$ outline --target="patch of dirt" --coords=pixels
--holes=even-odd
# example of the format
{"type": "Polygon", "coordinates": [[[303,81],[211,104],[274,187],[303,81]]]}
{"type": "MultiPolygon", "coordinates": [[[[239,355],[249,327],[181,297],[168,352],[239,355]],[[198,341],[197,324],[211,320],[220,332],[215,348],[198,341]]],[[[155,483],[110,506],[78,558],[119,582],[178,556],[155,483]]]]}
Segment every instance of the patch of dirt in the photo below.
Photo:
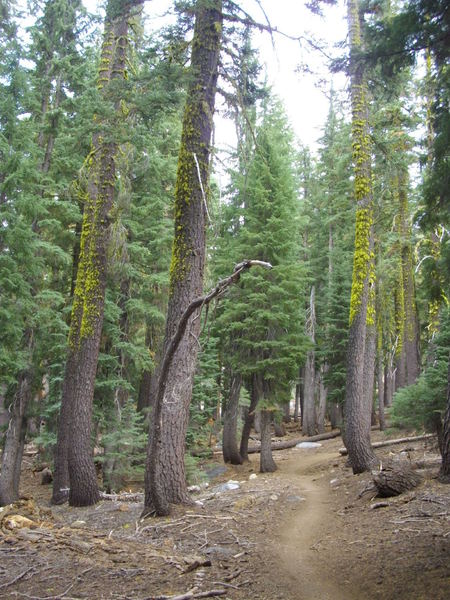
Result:
{"type": "MultiPolygon", "coordinates": [[[[207,592],[215,592],[223,598],[231,600],[254,598],[258,600],[412,600],[443,600],[450,597],[450,486],[444,486],[435,480],[436,467],[423,471],[424,484],[412,491],[381,502],[369,491],[370,473],[355,477],[338,451],[342,443],[340,438],[322,442],[321,448],[305,450],[295,448],[274,453],[279,469],[273,474],[258,474],[259,455],[252,455],[250,464],[229,467],[206,488],[192,497],[199,503],[188,507],[176,507],[170,518],[140,520],[142,502],[104,501],[90,508],[49,507],[50,486],[39,486],[39,475],[33,475],[28,465],[23,474],[22,493],[29,498],[0,511],[0,598],[63,599],[102,599],[147,600],[181,595],[191,591],[185,598],[204,597],[207,592]],[[220,485],[229,480],[238,481],[239,488],[221,492],[220,485]],[[15,514],[28,518],[30,522],[19,519],[15,514]]],[[[435,456],[435,449],[416,442],[406,451],[413,461],[435,456]]],[[[376,450],[383,461],[406,450],[404,444],[376,450]]],[[[374,431],[373,441],[385,438],[382,434],[374,431]]]]}

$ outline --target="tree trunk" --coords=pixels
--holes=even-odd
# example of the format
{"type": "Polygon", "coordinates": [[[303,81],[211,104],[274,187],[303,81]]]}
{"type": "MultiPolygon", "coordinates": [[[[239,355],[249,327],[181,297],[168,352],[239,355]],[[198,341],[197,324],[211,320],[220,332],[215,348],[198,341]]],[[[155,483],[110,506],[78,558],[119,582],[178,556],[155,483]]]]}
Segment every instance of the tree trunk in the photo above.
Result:
{"type": "Polygon", "coordinates": [[[255,373],[252,377],[251,389],[250,404],[249,408],[246,410],[243,428],[242,430],[240,448],[240,454],[243,460],[244,461],[248,461],[248,445],[251,431],[254,421],[255,413],[260,397],[258,378],[255,373]]]}
{"type": "Polygon", "coordinates": [[[317,414],[317,425],[318,433],[320,434],[325,432],[325,420],[327,401],[327,389],[324,383],[324,377],[328,367],[327,365],[321,365],[319,374],[318,387],[318,394],[319,400],[317,414]]]}
{"type": "Polygon", "coordinates": [[[372,296],[374,292],[373,253],[373,208],[371,184],[371,162],[370,137],[368,121],[368,92],[364,71],[364,63],[357,57],[363,48],[360,23],[361,19],[359,0],[348,0],[348,16],[350,47],[350,66],[352,117],[352,138],[354,173],[354,191],[357,204],[356,214],[355,243],[350,310],[350,321],[347,360],[347,372],[345,406],[345,442],[354,474],[359,473],[370,469],[376,461],[370,442],[371,412],[367,410],[367,396],[364,392],[365,373],[364,366],[367,362],[366,353],[366,337],[367,324],[373,326],[374,315],[369,311],[373,305],[372,296]]]}
{"type": "Polygon", "coordinates": [[[367,410],[371,416],[371,425],[376,425],[376,416],[374,404],[375,363],[376,361],[376,329],[374,324],[367,324],[366,329],[365,357],[364,364],[364,382],[363,382],[366,405],[367,410]]]}
{"type": "Polygon", "coordinates": [[[341,404],[335,402],[330,405],[329,411],[331,428],[333,429],[340,428],[342,424],[342,409],[341,404]]]}
{"type": "Polygon", "coordinates": [[[274,472],[277,468],[272,456],[271,437],[271,429],[272,411],[262,409],[261,411],[261,442],[260,465],[260,473],[270,472],[274,472]]]}
{"type": "Polygon", "coordinates": [[[393,374],[391,365],[387,364],[384,368],[384,406],[389,408],[392,404],[393,392],[394,383],[393,382],[393,374]]]}
{"type": "MultiPolygon", "coordinates": [[[[57,451],[62,453],[56,457],[55,463],[59,472],[54,482],[53,502],[61,500],[61,483],[65,484],[66,465],[64,456],[67,451],[68,470],[70,482],[69,503],[73,506],[93,505],[99,499],[97,477],[92,455],[91,440],[93,396],[103,321],[106,284],[107,260],[107,248],[109,236],[110,214],[115,193],[117,143],[111,140],[111,132],[118,128],[124,119],[121,102],[115,101],[115,114],[97,121],[97,130],[93,137],[88,178],[88,189],[85,201],[77,278],[74,293],[62,403],[59,421],[57,451]]],[[[119,15],[112,4],[108,4],[97,85],[106,101],[110,100],[111,82],[118,79],[125,79],[128,42],[128,32],[131,4],[119,15]]]]}
{"type": "Polygon", "coordinates": [[[444,417],[442,443],[442,462],[439,477],[440,481],[444,483],[450,483],[450,354],[449,352],[448,367],[447,396],[447,405],[444,417]]]}
{"type": "Polygon", "coordinates": [[[241,375],[238,373],[232,373],[230,380],[229,396],[223,416],[223,433],[222,446],[224,462],[236,465],[243,462],[238,449],[237,442],[237,423],[238,419],[239,403],[241,384],[241,375]]]}
{"type": "MultiPolygon", "coordinates": [[[[170,272],[170,287],[164,347],[164,354],[177,328],[181,317],[191,301],[202,294],[205,257],[205,229],[212,128],[222,31],[222,0],[197,0],[191,63],[191,78],[185,107],[175,195],[175,231],[170,272]]],[[[200,320],[198,314],[193,314],[187,326],[187,333],[180,342],[169,368],[162,403],[158,410],[161,419],[152,418],[152,431],[149,437],[145,492],[145,510],[167,514],[170,503],[190,503],[187,490],[184,463],[185,436],[188,423],[193,380],[197,361],[200,320]]]]}
{"type": "Polygon", "coordinates": [[[301,383],[297,383],[295,387],[295,399],[294,418],[294,422],[299,422],[300,418],[300,402],[301,386],[302,388],[301,383]]]}
{"type": "Polygon", "coordinates": [[[290,400],[284,404],[283,407],[283,422],[286,423],[291,423],[290,400]]]}
{"type": "Polygon", "coordinates": [[[276,437],[284,437],[286,434],[286,430],[285,425],[283,421],[279,422],[278,422],[276,418],[273,418],[272,422],[273,422],[274,429],[274,433],[276,437]]]}
{"type": "MultiPolygon", "coordinates": [[[[308,351],[307,355],[304,376],[304,401],[302,415],[302,434],[309,436],[314,435],[315,431],[315,352],[314,346],[308,351]]],[[[315,345],[315,286],[311,287],[309,314],[307,322],[307,334],[312,344],[315,345]]]]}
{"type": "Polygon", "coordinates": [[[378,409],[378,414],[380,430],[383,431],[386,429],[385,414],[385,397],[384,399],[385,383],[383,377],[384,372],[382,351],[380,347],[378,351],[377,375],[378,409]]]}
{"type": "Polygon", "coordinates": [[[0,476],[0,506],[4,506],[17,500],[19,496],[20,473],[26,430],[26,409],[31,401],[31,396],[32,392],[30,384],[32,378],[31,374],[26,371],[20,374],[16,391],[10,411],[11,416],[6,434],[2,457],[0,476]]]}

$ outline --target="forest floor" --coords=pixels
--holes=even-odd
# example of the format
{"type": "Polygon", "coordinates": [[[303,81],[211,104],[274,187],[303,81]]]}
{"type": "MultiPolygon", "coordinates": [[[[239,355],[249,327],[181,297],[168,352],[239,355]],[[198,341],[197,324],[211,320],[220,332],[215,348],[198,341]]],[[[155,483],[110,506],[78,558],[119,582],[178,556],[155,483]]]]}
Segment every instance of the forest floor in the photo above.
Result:
{"type": "MultiPolygon", "coordinates": [[[[354,477],[338,451],[343,442],[338,438],[322,442],[319,448],[306,450],[297,448],[274,452],[278,470],[271,474],[259,474],[259,455],[253,454],[248,465],[223,468],[219,458],[205,466],[212,478],[208,487],[192,496],[198,503],[188,507],[177,507],[170,518],[139,520],[143,502],[105,500],[91,508],[49,507],[50,486],[40,486],[40,479],[27,464],[23,474],[22,500],[0,512],[0,598],[118,600],[217,597],[232,600],[407,600],[442,600],[450,598],[450,486],[441,485],[436,479],[437,467],[422,471],[425,480],[417,489],[386,500],[380,508],[370,492],[363,493],[371,481],[370,473],[354,477]],[[230,480],[238,482],[239,488],[223,491],[220,485],[230,480]]],[[[436,457],[436,449],[431,443],[416,442],[378,449],[377,454],[382,460],[404,452],[413,460],[436,457]]],[[[373,440],[386,439],[384,434],[373,431],[373,440]]],[[[294,430],[290,437],[300,437],[294,430]]]]}

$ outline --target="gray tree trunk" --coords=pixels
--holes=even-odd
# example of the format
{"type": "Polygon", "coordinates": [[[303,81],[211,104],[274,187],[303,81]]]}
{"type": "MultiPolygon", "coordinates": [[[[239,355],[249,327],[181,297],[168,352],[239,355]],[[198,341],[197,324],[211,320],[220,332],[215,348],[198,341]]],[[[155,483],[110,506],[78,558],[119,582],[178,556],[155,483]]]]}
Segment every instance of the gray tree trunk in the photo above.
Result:
{"type": "Polygon", "coordinates": [[[317,429],[319,434],[325,432],[325,419],[327,403],[327,389],[324,382],[324,376],[328,368],[328,365],[321,365],[319,373],[318,384],[318,397],[319,399],[317,409],[317,429]]]}
{"type": "MultiPolygon", "coordinates": [[[[304,376],[304,400],[302,418],[302,434],[309,436],[314,435],[316,426],[315,419],[315,352],[314,346],[307,353],[304,376]]],[[[315,344],[315,287],[311,287],[310,302],[307,323],[307,334],[312,344],[315,344]]]]}
{"type": "Polygon", "coordinates": [[[229,396],[226,405],[223,417],[223,432],[222,447],[224,462],[234,464],[242,464],[243,461],[238,449],[237,440],[237,429],[239,406],[239,402],[242,379],[240,373],[233,373],[230,378],[230,383],[229,396]]]}
{"type": "Polygon", "coordinates": [[[277,468],[272,456],[271,437],[271,430],[272,412],[264,409],[260,411],[261,415],[261,442],[260,465],[260,472],[274,472],[277,468]]]}

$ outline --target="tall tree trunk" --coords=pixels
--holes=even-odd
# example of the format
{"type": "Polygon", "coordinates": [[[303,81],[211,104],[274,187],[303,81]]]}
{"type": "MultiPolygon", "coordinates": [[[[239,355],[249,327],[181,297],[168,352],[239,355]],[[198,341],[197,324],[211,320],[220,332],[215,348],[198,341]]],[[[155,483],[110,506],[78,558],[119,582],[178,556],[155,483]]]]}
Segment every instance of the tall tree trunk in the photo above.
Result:
{"type": "Polygon", "coordinates": [[[327,400],[327,389],[325,385],[324,378],[326,372],[329,366],[326,365],[321,365],[319,374],[318,383],[318,397],[319,399],[317,413],[317,428],[319,434],[325,432],[325,420],[327,400]]]}
{"type": "MultiPolygon", "coordinates": [[[[97,123],[97,130],[93,137],[88,178],[88,188],[83,217],[79,260],[69,335],[68,351],[59,424],[55,463],[56,469],[54,484],[53,501],[58,502],[64,499],[59,490],[66,488],[67,467],[70,481],[69,502],[72,506],[94,505],[99,499],[96,471],[93,460],[91,442],[93,396],[103,321],[106,285],[107,263],[107,247],[109,235],[110,215],[115,192],[117,142],[111,141],[112,132],[124,118],[121,103],[115,100],[115,111],[111,117],[105,117],[97,123]]],[[[129,3],[120,12],[111,0],[106,9],[105,29],[97,85],[106,101],[111,100],[111,81],[126,78],[126,67],[130,13],[133,3],[129,3]]]]}
{"type": "Polygon", "coordinates": [[[272,411],[263,409],[261,411],[261,441],[260,464],[260,473],[273,472],[277,469],[277,467],[273,459],[271,445],[271,431],[272,411]]]}
{"type": "Polygon", "coordinates": [[[379,347],[378,351],[377,362],[377,382],[378,404],[378,414],[380,429],[382,431],[386,430],[385,411],[385,399],[384,394],[385,390],[384,373],[383,361],[382,348],[379,347]]]}
{"type": "Polygon", "coordinates": [[[350,321],[347,360],[347,372],[345,406],[345,442],[354,474],[371,469],[376,460],[370,441],[370,421],[371,413],[367,409],[367,397],[364,393],[364,365],[366,361],[366,333],[368,321],[372,326],[374,315],[367,310],[372,305],[368,297],[373,291],[374,282],[373,265],[373,214],[371,182],[370,141],[368,118],[368,91],[364,71],[364,66],[358,55],[363,48],[361,33],[361,18],[359,0],[348,0],[348,18],[350,45],[350,66],[352,117],[352,140],[354,171],[354,191],[357,204],[356,215],[355,244],[350,311],[350,321]]]}
{"type": "Polygon", "coordinates": [[[260,398],[261,390],[260,392],[259,380],[256,374],[253,374],[251,384],[250,405],[246,412],[241,437],[240,450],[240,454],[243,460],[244,461],[248,461],[248,446],[251,430],[252,429],[255,417],[255,412],[260,398]]]}
{"type": "Polygon", "coordinates": [[[304,376],[304,400],[302,416],[302,435],[311,436],[315,434],[315,352],[314,348],[315,340],[315,287],[311,286],[309,314],[307,322],[307,334],[313,346],[307,353],[304,376]]]}
{"type": "Polygon", "coordinates": [[[439,479],[445,483],[450,483],[450,352],[449,354],[448,364],[447,393],[447,402],[446,411],[444,417],[442,441],[442,448],[441,452],[442,456],[442,462],[440,470],[439,479]]]}
{"type": "Polygon", "coordinates": [[[300,397],[301,393],[302,385],[301,383],[297,383],[295,387],[295,397],[294,418],[294,422],[299,422],[300,418],[300,397]]]}
{"type": "Polygon", "coordinates": [[[230,378],[229,395],[226,405],[223,417],[223,434],[222,445],[224,462],[236,465],[243,462],[238,449],[237,442],[237,427],[241,381],[241,375],[238,373],[232,373],[230,378]]]}
{"type": "MultiPolygon", "coordinates": [[[[170,287],[164,349],[166,349],[177,328],[181,316],[191,301],[202,294],[205,254],[205,227],[213,119],[222,31],[222,0],[197,0],[191,63],[191,78],[184,113],[175,197],[175,231],[170,272],[170,287]]],[[[197,360],[200,323],[197,313],[191,317],[187,330],[176,351],[169,370],[162,405],[155,408],[155,417],[152,421],[152,431],[149,437],[145,492],[145,510],[155,510],[159,514],[168,514],[170,503],[190,503],[185,479],[184,456],[185,438],[188,422],[193,380],[197,360]]]]}
{"type": "Polygon", "coordinates": [[[13,502],[18,499],[19,495],[20,472],[26,431],[26,409],[31,400],[32,391],[31,387],[32,375],[26,371],[20,373],[15,394],[10,411],[10,418],[6,434],[2,457],[0,476],[0,506],[4,506],[13,502]]]}

